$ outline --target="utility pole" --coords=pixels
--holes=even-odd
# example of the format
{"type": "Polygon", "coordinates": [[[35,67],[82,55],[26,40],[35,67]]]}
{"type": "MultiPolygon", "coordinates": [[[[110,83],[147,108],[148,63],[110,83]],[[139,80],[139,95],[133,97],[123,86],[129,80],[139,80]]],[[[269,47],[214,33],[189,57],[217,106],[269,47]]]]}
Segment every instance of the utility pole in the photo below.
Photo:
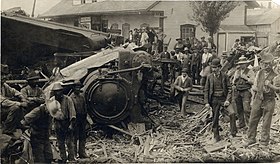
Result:
{"type": "Polygon", "coordinates": [[[31,17],[34,17],[35,8],[36,4],[36,0],[34,0],[33,5],[31,17]]]}

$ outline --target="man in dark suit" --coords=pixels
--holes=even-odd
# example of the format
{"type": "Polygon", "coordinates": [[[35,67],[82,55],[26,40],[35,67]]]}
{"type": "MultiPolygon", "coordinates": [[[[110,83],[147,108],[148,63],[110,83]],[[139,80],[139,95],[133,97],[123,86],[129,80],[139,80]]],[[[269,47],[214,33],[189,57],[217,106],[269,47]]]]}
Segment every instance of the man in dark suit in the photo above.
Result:
{"type": "Polygon", "coordinates": [[[213,119],[213,128],[214,138],[217,143],[220,140],[219,129],[219,118],[220,108],[223,106],[228,107],[231,101],[231,87],[230,82],[227,75],[220,71],[221,66],[220,63],[220,58],[216,58],[212,60],[211,67],[212,72],[211,74],[207,76],[207,78],[204,90],[204,97],[205,103],[207,108],[212,107],[213,119]]]}
{"type": "Polygon", "coordinates": [[[185,67],[182,71],[182,75],[178,76],[174,83],[175,92],[175,96],[178,100],[181,113],[184,116],[186,113],[186,108],[185,110],[186,104],[186,103],[189,92],[192,88],[192,79],[187,75],[188,69],[186,68],[185,67]]]}

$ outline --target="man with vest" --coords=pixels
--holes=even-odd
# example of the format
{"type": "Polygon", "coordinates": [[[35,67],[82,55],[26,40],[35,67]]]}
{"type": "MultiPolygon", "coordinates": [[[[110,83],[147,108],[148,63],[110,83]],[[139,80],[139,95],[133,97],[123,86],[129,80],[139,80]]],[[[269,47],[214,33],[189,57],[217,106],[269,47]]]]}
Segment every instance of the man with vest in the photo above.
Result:
{"type": "Polygon", "coordinates": [[[269,144],[270,136],[270,132],[272,117],[274,112],[275,104],[275,96],[276,96],[275,92],[275,88],[272,87],[273,81],[277,74],[273,71],[272,66],[272,62],[274,58],[272,54],[264,54],[261,58],[261,70],[258,71],[256,75],[252,89],[254,93],[253,96],[253,100],[250,118],[249,122],[248,137],[248,141],[246,146],[256,143],[257,127],[261,117],[263,117],[262,120],[263,118],[262,130],[260,140],[260,144],[266,146],[269,144]]]}
{"type": "Polygon", "coordinates": [[[27,102],[26,98],[22,95],[22,93],[11,87],[6,83],[8,72],[8,66],[6,65],[1,64],[1,88],[0,92],[1,110],[1,120],[3,123],[3,133],[6,134],[11,135],[15,132],[17,128],[21,128],[20,120],[21,121],[23,117],[23,108],[27,106],[27,102]]]}
{"type": "Polygon", "coordinates": [[[213,122],[212,128],[213,127],[214,138],[217,143],[220,140],[219,129],[219,123],[220,109],[222,106],[227,107],[230,105],[231,99],[231,87],[230,82],[227,75],[220,71],[221,66],[220,63],[220,58],[216,58],[212,60],[211,65],[212,72],[211,74],[207,76],[204,92],[205,107],[207,108],[212,107],[213,118],[212,122],[213,122]]]}
{"type": "Polygon", "coordinates": [[[241,56],[236,64],[237,64],[237,69],[234,74],[233,77],[233,89],[235,94],[234,97],[236,104],[238,116],[239,124],[239,128],[242,128],[249,124],[250,111],[251,95],[250,89],[253,84],[255,75],[253,71],[247,67],[250,61],[245,58],[247,57],[241,56]]]}

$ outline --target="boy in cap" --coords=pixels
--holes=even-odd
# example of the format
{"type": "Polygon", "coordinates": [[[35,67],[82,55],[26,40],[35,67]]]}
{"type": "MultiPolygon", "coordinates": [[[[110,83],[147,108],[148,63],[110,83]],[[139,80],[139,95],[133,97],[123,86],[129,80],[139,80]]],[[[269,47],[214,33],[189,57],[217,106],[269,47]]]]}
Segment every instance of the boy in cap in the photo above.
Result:
{"type": "Polygon", "coordinates": [[[78,152],[79,155],[79,158],[88,158],[88,156],[85,151],[86,137],[86,129],[87,115],[87,111],[85,99],[83,93],[82,95],[82,90],[81,90],[83,86],[80,82],[81,81],[76,81],[74,85],[74,90],[72,94],[70,96],[74,104],[76,112],[76,120],[74,132],[74,146],[75,156],[78,152]],[[79,142],[79,147],[77,147],[77,142],[79,142]]]}
{"type": "Polygon", "coordinates": [[[273,71],[272,66],[272,62],[274,58],[272,54],[264,54],[261,58],[261,70],[258,71],[252,87],[254,94],[251,112],[249,122],[248,136],[248,140],[246,146],[256,143],[257,127],[261,117],[263,116],[262,132],[261,133],[260,144],[266,146],[269,144],[270,136],[270,131],[272,118],[275,106],[275,91],[278,91],[273,86],[273,79],[278,75],[273,71]]]}
{"type": "Polygon", "coordinates": [[[3,133],[11,135],[12,134],[16,131],[16,129],[21,127],[20,121],[22,120],[23,116],[23,108],[27,106],[27,102],[26,98],[22,95],[22,93],[11,87],[6,83],[8,72],[8,66],[6,65],[1,64],[1,88],[0,92],[1,108],[1,119],[4,123],[3,124],[3,133]],[[20,101],[15,100],[15,99],[19,99],[20,101]]]}
{"type": "Polygon", "coordinates": [[[54,117],[54,124],[58,142],[58,147],[60,152],[60,156],[62,160],[61,162],[66,162],[67,158],[70,162],[75,160],[74,149],[74,144],[73,135],[74,127],[76,116],[76,114],[73,102],[71,98],[63,94],[63,88],[60,82],[57,82],[53,84],[52,93],[53,91],[54,96],[50,98],[49,103],[55,102],[55,105],[57,105],[56,109],[60,109],[58,110],[62,112],[61,113],[59,117],[54,117]],[[66,156],[65,140],[68,148],[68,159],[66,156]]]}
{"type": "Polygon", "coordinates": [[[237,110],[239,123],[239,128],[243,128],[247,125],[248,126],[250,114],[251,110],[250,111],[251,95],[251,91],[250,91],[253,84],[255,75],[253,71],[252,70],[248,68],[248,66],[250,62],[246,57],[242,56],[241,56],[236,64],[237,64],[237,69],[234,74],[233,77],[233,89],[235,94],[234,96],[234,100],[236,103],[237,110]]]}
{"type": "Polygon", "coordinates": [[[230,105],[231,99],[231,86],[227,75],[220,71],[221,66],[220,63],[220,58],[216,58],[212,60],[211,64],[211,68],[212,72],[211,74],[207,76],[206,85],[205,83],[204,93],[205,107],[207,108],[212,107],[213,118],[212,123],[213,121],[212,129],[213,127],[214,138],[217,143],[220,139],[219,130],[219,121],[220,109],[222,106],[226,107],[230,105]]]}
{"type": "Polygon", "coordinates": [[[189,69],[185,68],[182,70],[182,75],[178,76],[175,81],[174,84],[175,92],[175,96],[177,99],[179,103],[179,106],[181,113],[182,116],[186,115],[186,103],[188,95],[192,88],[192,79],[190,77],[189,78],[187,73],[189,69]]]}

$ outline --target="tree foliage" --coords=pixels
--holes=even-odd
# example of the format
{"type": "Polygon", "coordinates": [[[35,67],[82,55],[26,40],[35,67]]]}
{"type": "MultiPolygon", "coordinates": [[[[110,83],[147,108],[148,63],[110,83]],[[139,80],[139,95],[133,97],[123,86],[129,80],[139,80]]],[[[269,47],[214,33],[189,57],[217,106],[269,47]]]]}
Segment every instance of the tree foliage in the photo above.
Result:
{"type": "Polygon", "coordinates": [[[205,32],[209,33],[212,38],[213,34],[217,33],[219,29],[221,23],[224,19],[228,17],[230,12],[237,6],[238,6],[239,2],[235,1],[191,1],[191,6],[193,10],[193,19],[197,22],[201,23],[205,32]]]}

